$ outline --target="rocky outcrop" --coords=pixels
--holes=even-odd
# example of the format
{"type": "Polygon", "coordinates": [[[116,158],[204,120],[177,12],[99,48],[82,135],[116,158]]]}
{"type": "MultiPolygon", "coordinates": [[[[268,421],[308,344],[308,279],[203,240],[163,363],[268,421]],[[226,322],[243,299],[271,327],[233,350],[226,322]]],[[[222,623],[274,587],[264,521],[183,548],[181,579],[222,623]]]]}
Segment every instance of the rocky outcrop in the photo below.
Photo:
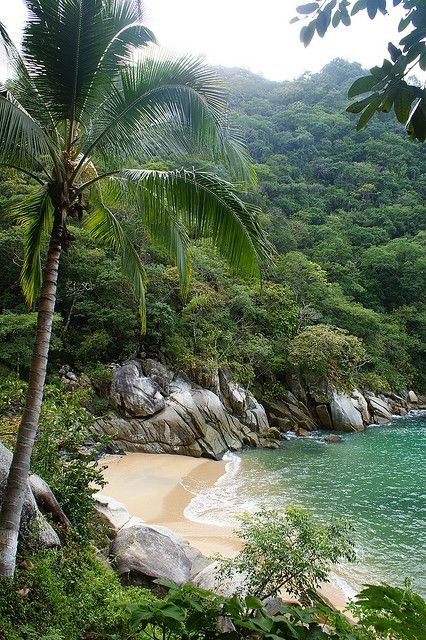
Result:
{"type": "Polygon", "coordinates": [[[144,375],[137,361],[133,361],[117,368],[113,371],[112,382],[110,390],[110,401],[112,406],[124,415],[131,417],[141,417],[150,416],[156,413],[165,407],[165,402],[160,387],[157,383],[154,378],[144,375]]]}
{"type": "MultiPolygon", "coordinates": [[[[21,541],[27,546],[38,549],[47,548],[57,548],[61,547],[59,538],[57,534],[38,508],[36,501],[29,484],[26,489],[25,498],[21,521],[20,536],[21,541]]],[[[12,453],[0,442],[0,505],[2,500],[12,459],[12,453]]],[[[35,478],[34,480],[41,491],[45,492],[45,487],[40,484],[35,478]]]]}
{"type": "Polygon", "coordinates": [[[361,412],[358,407],[358,399],[353,398],[345,393],[340,393],[334,389],[331,391],[330,406],[331,417],[333,428],[337,430],[348,431],[362,431],[364,428],[364,424],[361,412]]]}
{"type": "Polygon", "coordinates": [[[272,402],[264,402],[270,424],[281,432],[282,437],[287,431],[292,431],[297,435],[306,436],[312,431],[318,429],[350,431],[361,431],[369,424],[382,424],[388,422],[395,415],[406,415],[410,409],[424,408],[424,401],[412,391],[408,391],[397,394],[390,393],[377,395],[355,389],[350,392],[339,391],[326,380],[305,380],[294,366],[289,372],[286,378],[287,389],[279,400],[272,402]]]}
{"type": "Polygon", "coordinates": [[[128,584],[148,585],[156,578],[168,579],[180,585],[193,581],[196,575],[208,564],[208,561],[197,549],[165,527],[140,523],[132,526],[125,526],[120,529],[112,543],[111,550],[117,572],[123,581],[128,584]]]}
{"type": "Polygon", "coordinates": [[[236,575],[225,581],[219,581],[217,574],[218,564],[205,556],[187,541],[164,526],[153,524],[148,525],[139,518],[131,516],[123,504],[108,496],[98,493],[94,495],[95,509],[109,527],[111,540],[110,553],[115,569],[124,583],[148,586],[157,578],[170,580],[179,585],[189,583],[227,595],[231,595],[240,590],[244,575],[236,575]]]}
{"type": "Polygon", "coordinates": [[[218,393],[195,384],[182,375],[175,375],[165,366],[152,360],[140,361],[132,361],[114,369],[109,399],[116,413],[98,420],[95,427],[99,432],[107,434],[113,439],[113,451],[132,451],[180,454],[196,457],[203,456],[218,459],[228,450],[238,450],[245,446],[279,446],[280,432],[270,427],[264,407],[246,390],[233,380],[229,369],[218,372],[217,380],[210,376],[210,382],[218,393]]]}

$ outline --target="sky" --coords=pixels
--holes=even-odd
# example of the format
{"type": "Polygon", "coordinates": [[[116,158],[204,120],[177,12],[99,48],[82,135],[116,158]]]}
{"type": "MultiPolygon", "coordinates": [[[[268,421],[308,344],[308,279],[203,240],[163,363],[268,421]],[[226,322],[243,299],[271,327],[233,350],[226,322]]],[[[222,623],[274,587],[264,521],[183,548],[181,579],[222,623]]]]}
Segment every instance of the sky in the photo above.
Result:
{"type": "MultiPolygon", "coordinates": [[[[389,16],[378,15],[373,22],[363,15],[356,15],[350,28],[331,29],[322,40],[316,37],[306,50],[299,40],[300,23],[290,25],[289,21],[296,14],[295,9],[301,0],[211,0],[145,0],[145,24],[153,30],[162,46],[173,51],[186,52],[205,56],[208,62],[215,65],[244,67],[269,79],[278,80],[292,79],[308,71],[317,72],[328,62],[337,57],[359,62],[367,68],[381,63],[386,54],[389,40],[397,40],[397,29],[398,17],[395,11],[389,16]]],[[[19,40],[26,13],[23,0],[0,0],[0,21],[4,23],[14,41],[19,40]]]]}

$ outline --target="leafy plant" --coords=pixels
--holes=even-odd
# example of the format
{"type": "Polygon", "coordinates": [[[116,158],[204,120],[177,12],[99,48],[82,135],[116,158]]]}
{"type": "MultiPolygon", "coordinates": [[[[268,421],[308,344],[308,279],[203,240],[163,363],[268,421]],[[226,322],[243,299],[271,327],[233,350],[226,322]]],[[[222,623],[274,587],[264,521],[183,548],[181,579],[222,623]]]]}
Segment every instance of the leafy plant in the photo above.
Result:
{"type": "Polygon", "coordinates": [[[372,629],[379,634],[379,638],[388,638],[402,640],[426,640],[426,602],[422,597],[412,591],[410,582],[406,581],[404,588],[394,587],[387,584],[377,585],[369,585],[356,596],[352,609],[359,620],[360,625],[367,630],[372,629]]]}
{"type": "Polygon", "coordinates": [[[218,573],[219,580],[226,580],[237,574],[242,575],[242,583],[239,591],[248,592],[261,599],[277,595],[281,589],[298,598],[310,601],[316,588],[320,582],[327,580],[331,565],[342,559],[355,560],[352,526],[348,520],[336,520],[325,525],[316,522],[311,514],[305,509],[296,507],[287,507],[285,511],[267,510],[241,516],[240,525],[235,534],[242,540],[242,547],[236,556],[231,558],[218,557],[219,564],[218,573]]]}

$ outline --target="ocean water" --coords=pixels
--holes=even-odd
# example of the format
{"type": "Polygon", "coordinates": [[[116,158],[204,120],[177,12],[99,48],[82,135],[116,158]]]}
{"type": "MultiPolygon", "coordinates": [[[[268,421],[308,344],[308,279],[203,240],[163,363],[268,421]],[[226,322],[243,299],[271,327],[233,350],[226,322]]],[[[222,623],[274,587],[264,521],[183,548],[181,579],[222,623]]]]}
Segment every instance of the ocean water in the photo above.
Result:
{"type": "Polygon", "coordinates": [[[417,592],[426,597],[426,412],[419,412],[404,418],[396,418],[388,425],[368,427],[364,432],[344,434],[344,443],[326,444],[320,439],[323,434],[316,434],[312,437],[287,441],[280,450],[251,450],[238,454],[227,454],[227,472],[212,488],[206,488],[196,495],[185,511],[186,517],[196,521],[226,525],[235,524],[235,516],[242,512],[252,512],[260,508],[280,508],[287,504],[305,506],[325,521],[332,516],[344,516],[352,518],[355,528],[358,562],[339,565],[337,573],[348,586],[348,593],[366,583],[386,581],[395,585],[402,585],[405,576],[412,579],[417,592]]]}

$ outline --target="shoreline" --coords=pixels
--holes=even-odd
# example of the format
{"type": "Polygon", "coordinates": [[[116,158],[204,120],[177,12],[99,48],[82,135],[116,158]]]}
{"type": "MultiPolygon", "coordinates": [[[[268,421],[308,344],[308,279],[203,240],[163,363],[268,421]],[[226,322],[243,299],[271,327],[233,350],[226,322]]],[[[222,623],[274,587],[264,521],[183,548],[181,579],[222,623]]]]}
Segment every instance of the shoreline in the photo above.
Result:
{"type": "MultiPolygon", "coordinates": [[[[161,524],[187,540],[206,556],[212,556],[219,553],[226,556],[236,554],[241,543],[233,533],[234,527],[200,522],[188,519],[184,512],[194,496],[213,486],[226,475],[226,460],[219,461],[168,454],[128,453],[123,455],[115,455],[105,456],[101,461],[105,465],[104,478],[107,483],[100,492],[116,499],[124,505],[132,516],[138,516],[147,524],[161,524]]],[[[321,585],[319,591],[322,597],[333,607],[339,610],[344,610],[350,597],[343,588],[341,578],[335,574],[330,573],[330,582],[321,585]]]]}

